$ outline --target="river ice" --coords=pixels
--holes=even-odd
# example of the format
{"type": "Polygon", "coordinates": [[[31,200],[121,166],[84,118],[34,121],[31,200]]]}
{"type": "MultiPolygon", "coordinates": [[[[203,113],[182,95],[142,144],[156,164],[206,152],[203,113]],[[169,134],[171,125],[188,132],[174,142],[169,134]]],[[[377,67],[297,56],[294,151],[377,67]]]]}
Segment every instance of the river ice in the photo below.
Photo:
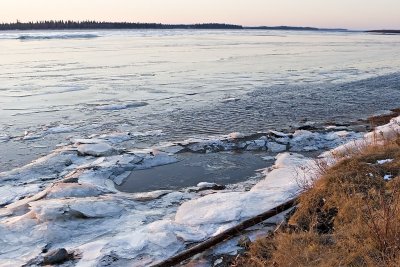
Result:
{"type": "MultiPolygon", "coordinates": [[[[400,66],[399,38],[395,36],[378,36],[359,33],[307,33],[281,32],[277,35],[256,31],[100,31],[96,32],[74,32],[0,33],[2,70],[0,78],[0,266],[17,266],[29,263],[39,264],[47,251],[64,248],[77,257],[64,266],[146,266],[164,259],[241,221],[284,201],[298,192],[297,175],[313,167],[312,157],[324,150],[331,150],[323,157],[330,159],[331,154],[372,139],[370,134],[361,142],[363,129],[357,130],[346,124],[386,108],[390,109],[398,107],[400,74],[392,72],[400,66]],[[204,181],[176,189],[168,186],[153,191],[126,193],[117,190],[133,172],[181,162],[185,154],[192,154],[232,156],[236,153],[254,153],[265,166],[258,178],[216,185],[205,177],[204,181]]],[[[379,128],[379,134],[388,135],[398,128],[398,118],[388,126],[379,128]]],[[[236,244],[232,242],[220,246],[215,251],[234,253],[236,244]]],[[[210,168],[228,168],[210,164],[210,168]]]]}
{"type": "MultiPolygon", "coordinates": [[[[165,259],[184,249],[188,244],[206,239],[241,221],[271,208],[295,196],[301,190],[297,178],[312,177],[315,160],[290,151],[303,152],[313,149],[331,149],[340,145],[344,146],[367,140],[372,134],[366,134],[363,140],[361,134],[343,131],[313,132],[301,130],[291,134],[273,132],[263,136],[236,133],[225,136],[186,140],[169,144],[173,149],[165,153],[155,147],[141,150],[124,150],[115,148],[119,140],[135,136],[119,133],[101,137],[97,136],[83,140],[75,139],[69,144],[59,148],[50,154],[18,169],[1,173],[0,196],[0,261],[3,266],[19,265],[41,260],[44,248],[51,249],[64,248],[78,256],[76,260],[69,262],[65,266],[107,266],[112,263],[121,266],[144,266],[165,259]],[[281,144],[286,150],[277,155],[274,165],[263,170],[263,177],[248,192],[239,186],[214,191],[210,183],[201,183],[196,186],[199,190],[184,188],[180,190],[162,190],[132,194],[119,192],[114,186],[114,181],[118,181],[132,170],[147,168],[177,162],[181,149],[192,153],[218,153],[223,150],[252,149],[268,152],[269,143],[281,144]],[[113,148],[114,154],[87,154],[79,152],[81,144],[90,145],[107,144],[107,148],[113,148]]],[[[400,130],[399,118],[394,118],[389,125],[378,128],[378,132],[387,133],[400,130]]],[[[168,151],[167,145],[163,143],[162,148],[168,151]]]]}
{"type": "MultiPolygon", "coordinates": [[[[267,129],[292,130],[305,123],[346,122],[353,121],[386,109],[393,109],[400,98],[398,69],[400,65],[399,36],[384,36],[353,32],[306,32],[245,30],[241,31],[219,30],[210,31],[176,30],[154,31],[70,31],[0,32],[2,70],[0,74],[0,171],[7,171],[24,165],[53,150],[68,137],[85,138],[94,134],[107,134],[113,131],[143,133],[154,130],[163,130],[162,137],[154,135],[142,136],[133,146],[131,142],[125,144],[126,148],[148,147],[159,143],[160,139],[165,142],[237,132],[254,133],[267,129]]],[[[273,150],[279,151],[284,148],[276,145],[273,150]]]]}

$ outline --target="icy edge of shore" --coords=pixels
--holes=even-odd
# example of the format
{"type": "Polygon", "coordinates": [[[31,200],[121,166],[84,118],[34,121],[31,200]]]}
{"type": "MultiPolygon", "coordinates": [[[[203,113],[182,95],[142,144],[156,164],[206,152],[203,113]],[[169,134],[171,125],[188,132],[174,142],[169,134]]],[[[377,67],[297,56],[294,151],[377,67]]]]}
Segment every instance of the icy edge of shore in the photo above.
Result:
{"type": "MultiPolygon", "coordinates": [[[[75,140],[72,144],[61,147],[49,155],[20,168],[0,174],[0,235],[0,261],[4,266],[40,262],[48,250],[63,248],[76,255],[76,259],[68,262],[71,266],[106,266],[114,262],[120,266],[143,266],[162,260],[185,248],[187,244],[201,241],[245,219],[278,205],[299,192],[296,175],[307,177],[315,161],[290,151],[308,151],[338,147],[333,152],[351,144],[372,138],[372,133],[366,134],[364,140],[360,134],[343,131],[316,133],[305,131],[298,131],[292,135],[274,132],[269,135],[248,136],[237,133],[217,138],[194,139],[162,145],[149,149],[125,151],[116,146],[119,140],[130,138],[121,133],[95,138],[75,140]],[[207,153],[230,149],[265,150],[280,152],[273,168],[264,170],[264,178],[249,191],[230,189],[216,192],[212,190],[197,192],[187,190],[173,191],[161,191],[133,194],[120,193],[115,189],[113,184],[123,180],[127,173],[137,168],[147,168],[175,162],[177,153],[183,150],[195,153],[207,153]]],[[[384,135],[400,129],[400,117],[396,117],[388,124],[376,129],[384,135]]]]}

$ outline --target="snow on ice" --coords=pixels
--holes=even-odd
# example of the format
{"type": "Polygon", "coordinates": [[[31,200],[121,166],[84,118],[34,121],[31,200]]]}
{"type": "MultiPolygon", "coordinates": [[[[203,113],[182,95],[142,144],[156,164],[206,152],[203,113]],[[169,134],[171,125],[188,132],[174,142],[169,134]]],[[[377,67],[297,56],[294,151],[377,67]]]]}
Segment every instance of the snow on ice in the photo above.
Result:
{"type": "MultiPolygon", "coordinates": [[[[272,132],[249,135],[238,133],[223,136],[188,140],[159,145],[148,149],[126,150],[116,149],[115,145],[135,137],[134,133],[114,133],[72,140],[70,144],[60,147],[48,155],[20,168],[0,173],[0,262],[6,266],[25,264],[33,259],[41,259],[44,247],[52,250],[64,248],[69,252],[79,256],[69,266],[107,266],[111,263],[117,266],[145,266],[165,259],[182,250],[190,243],[202,241],[245,219],[265,211],[295,196],[301,190],[297,179],[310,179],[315,161],[296,153],[307,151],[327,149],[354,144],[361,134],[339,130],[320,133],[301,130],[292,135],[276,132],[272,132]],[[164,190],[131,194],[118,192],[113,184],[121,184],[133,169],[144,169],[176,162],[180,152],[208,153],[228,150],[254,150],[265,151],[269,161],[275,155],[276,161],[273,167],[264,170],[262,179],[248,191],[240,187],[231,187],[218,191],[210,190],[200,192],[195,190],[183,189],[178,191],[164,190]]],[[[389,124],[377,129],[383,135],[390,135],[394,129],[400,130],[400,118],[395,118],[389,124]]],[[[213,188],[215,184],[199,183],[197,188],[213,188]]],[[[366,134],[365,138],[371,138],[371,134],[366,134]]],[[[155,135],[162,132],[148,132],[155,135]]]]}

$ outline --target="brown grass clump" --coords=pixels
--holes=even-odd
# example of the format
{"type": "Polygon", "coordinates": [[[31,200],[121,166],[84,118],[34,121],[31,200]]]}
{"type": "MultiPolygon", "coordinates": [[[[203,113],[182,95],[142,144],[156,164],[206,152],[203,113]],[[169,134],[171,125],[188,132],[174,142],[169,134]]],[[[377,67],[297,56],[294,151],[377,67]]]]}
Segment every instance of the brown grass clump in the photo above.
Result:
{"type": "Polygon", "coordinates": [[[344,157],[334,166],[326,169],[320,179],[316,180],[310,188],[300,196],[298,208],[290,219],[287,227],[265,238],[259,240],[252,244],[247,254],[236,261],[234,266],[373,266],[400,266],[400,136],[395,139],[377,144],[366,146],[344,157]],[[379,160],[393,159],[383,164],[378,164],[379,160]],[[391,180],[383,179],[389,175],[391,180]]]}

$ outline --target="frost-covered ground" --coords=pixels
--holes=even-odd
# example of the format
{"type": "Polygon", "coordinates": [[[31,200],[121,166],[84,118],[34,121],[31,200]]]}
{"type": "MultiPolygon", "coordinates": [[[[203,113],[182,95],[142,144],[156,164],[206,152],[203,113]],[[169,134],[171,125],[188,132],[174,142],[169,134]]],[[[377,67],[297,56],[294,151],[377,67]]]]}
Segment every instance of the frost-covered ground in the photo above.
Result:
{"type": "MultiPolygon", "coordinates": [[[[146,149],[126,150],[119,144],[134,139],[140,134],[120,133],[93,136],[83,139],[71,139],[71,143],[61,146],[50,154],[23,167],[0,174],[0,266],[11,266],[27,264],[40,264],[48,251],[64,248],[75,257],[64,266],[147,266],[167,258],[184,249],[190,244],[204,240],[243,220],[269,209],[289,199],[299,192],[298,176],[303,180],[313,168],[314,160],[301,155],[302,152],[328,150],[335,152],[344,147],[363,141],[361,133],[350,132],[340,128],[328,127],[324,132],[315,132],[300,130],[290,134],[273,131],[252,135],[238,133],[201,139],[190,139],[179,142],[165,143],[146,149]],[[179,190],[163,190],[139,193],[122,193],[115,189],[115,184],[121,184],[133,170],[150,168],[179,161],[181,153],[218,153],[222,151],[263,151],[267,160],[273,155],[276,160],[274,166],[263,170],[263,178],[255,183],[251,181],[230,185],[223,190],[210,183],[201,183],[196,186],[179,190]]],[[[400,118],[396,118],[388,125],[378,128],[378,134],[388,135],[400,130],[400,118]]],[[[235,244],[231,243],[220,251],[234,250],[235,244]]],[[[373,134],[366,134],[369,140],[373,134]]],[[[142,134],[161,134],[152,132],[142,134]]]]}

